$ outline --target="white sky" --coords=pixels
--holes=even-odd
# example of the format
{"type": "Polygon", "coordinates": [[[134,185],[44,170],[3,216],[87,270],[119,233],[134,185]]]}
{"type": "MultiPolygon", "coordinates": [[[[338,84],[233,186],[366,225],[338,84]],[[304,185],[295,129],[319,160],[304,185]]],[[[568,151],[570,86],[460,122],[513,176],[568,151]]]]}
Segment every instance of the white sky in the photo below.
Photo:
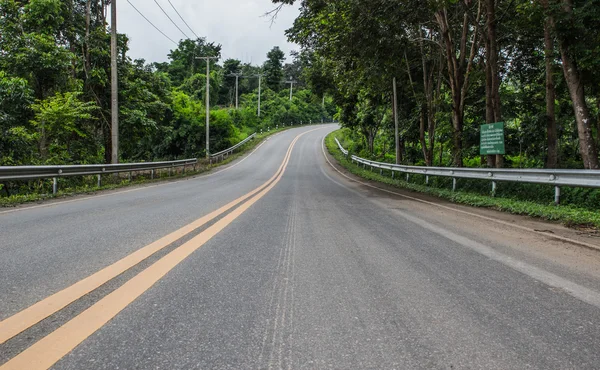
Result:
{"type": "MultiPolygon", "coordinates": [[[[262,64],[266,58],[266,53],[274,46],[278,46],[288,55],[291,50],[299,50],[298,46],[287,42],[284,31],[291,27],[299,12],[296,6],[285,6],[272,26],[269,18],[262,15],[276,6],[269,0],[171,0],[171,2],[198,36],[206,37],[208,41],[222,44],[222,55],[224,59],[231,58],[237,59],[257,65],[262,64]]],[[[119,0],[117,4],[118,10],[118,32],[127,34],[130,39],[130,46],[129,56],[134,59],[142,58],[149,62],[160,62],[167,61],[167,54],[177,46],[162,35],[134,10],[127,0],[119,0]]],[[[185,37],[169,20],[153,0],[128,0],[164,33],[176,42],[185,37]]],[[[192,33],[181,20],[167,0],[156,0],[187,36],[194,38],[192,33]]]]}

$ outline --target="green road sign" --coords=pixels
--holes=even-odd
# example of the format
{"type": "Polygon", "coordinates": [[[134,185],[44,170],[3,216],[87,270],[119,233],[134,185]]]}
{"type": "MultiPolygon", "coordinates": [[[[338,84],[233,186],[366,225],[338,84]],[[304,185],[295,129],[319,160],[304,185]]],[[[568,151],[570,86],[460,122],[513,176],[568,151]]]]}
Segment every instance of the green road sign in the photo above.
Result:
{"type": "Polygon", "coordinates": [[[487,124],[481,125],[480,138],[480,154],[484,155],[505,154],[504,127],[503,121],[498,123],[487,124]]]}

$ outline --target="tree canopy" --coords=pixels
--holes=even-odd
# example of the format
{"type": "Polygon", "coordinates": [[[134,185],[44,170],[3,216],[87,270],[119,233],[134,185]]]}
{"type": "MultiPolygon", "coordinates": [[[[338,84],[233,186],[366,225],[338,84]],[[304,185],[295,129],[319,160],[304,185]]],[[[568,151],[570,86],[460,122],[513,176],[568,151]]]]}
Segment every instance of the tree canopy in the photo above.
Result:
{"type": "MultiPolygon", "coordinates": [[[[109,0],[0,0],[0,146],[0,165],[77,164],[110,162],[111,151],[110,36],[106,17],[109,0]]],[[[291,67],[284,64],[285,54],[277,47],[271,49],[263,66],[245,64],[236,59],[221,60],[221,45],[203,38],[181,40],[170,52],[166,63],[150,63],[143,60],[132,60],[128,54],[128,39],[125,34],[118,34],[118,53],[120,161],[145,161],[191,157],[202,157],[205,151],[205,111],[206,63],[196,57],[210,55],[220,59],[210,61],[210,95],[211,146],[213,150],[220,150],[235,144],[253,132],[280,124],[319,121],[335,114],[335,107],[329,99],[323,107],[321,94],[317,96],[308,90],[297,91],[291,102],[286,91],[280,92],[288,70],[298,75],[298,65],[291,67]],[[233,73],[242,74],[239,81],[240,107],[235,110],[235,79],[228,76],[233,73]],[[258,97],[259,75],[265,75],[261,90],[262,110],[258,117],[258,97]]]]}
{"type": "MultiPolygon", "coordinates": [[[[363,135],[365,155],[386,156],[394,141],[392,113],[392,79],[398,82],[397,113],[400,124],[401,161],[428,165],[529,166],[599,168],[598,151],[600,144],[600,106],[598,61],[600,6],[599,0],[442,0],[351,0],[311,0],[299,2],[301,13],[287,33],[290,40],[301,45],[301,54],[309,60],[304,73],[316,91],[330,93],[340,108],[342,124],[363,135]],[[505,122],[507,155],[479,157],[479,131],[482,123],[505,122]],[[387,111],[374,116],[378,108],[387,111]]],[[[293,0],[273,0],[280,4],[294,4],[293,0]]]]}

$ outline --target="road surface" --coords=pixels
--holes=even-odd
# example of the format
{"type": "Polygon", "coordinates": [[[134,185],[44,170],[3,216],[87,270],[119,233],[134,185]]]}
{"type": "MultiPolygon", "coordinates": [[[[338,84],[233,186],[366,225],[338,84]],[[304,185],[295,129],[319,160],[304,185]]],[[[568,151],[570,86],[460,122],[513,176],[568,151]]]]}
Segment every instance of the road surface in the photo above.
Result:
{"type": "MultiPolygon", "coordinates": [[[[600,252],[447,208],[371,188],[347,178],[330,165],[321,141],[337,126],[325,125],[292,129],[272,137],[249,156],[209,175],[15,210],[0,210],[0,369],[195,369],[600,369],[600,252]]],[[[535,228],[561,229],[555,225],[515,218],[535,228]]]]}

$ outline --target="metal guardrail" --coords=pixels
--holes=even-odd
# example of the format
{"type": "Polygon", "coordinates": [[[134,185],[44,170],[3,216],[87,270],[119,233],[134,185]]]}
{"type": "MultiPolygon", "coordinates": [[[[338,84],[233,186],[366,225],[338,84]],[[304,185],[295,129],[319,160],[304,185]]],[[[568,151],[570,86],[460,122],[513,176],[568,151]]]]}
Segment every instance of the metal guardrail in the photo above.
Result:
{"type": "Polygon", "coordinates": [[[257,133],[254,133],[242,141],[235,145],[229,148],[214,154],[210,155],[210,163],[212,164],[213,159],[219,159],[224,160],[227,156],[231,155],[234,151],[248,142],[256,137],[257,133]]]}
{"type": "Polygon", "coordinates": [[[187,166],[193,166],[194,171],[198,162],[196,158],[192,159],[158,162],[136,163],[112,164],[76,165],[29,166],[0,166],[0,181],[9,181],[38,179],[53,178],[53,194],[57,193],[57,179],[61,177],[84,176],[97,175],[98,181],[98,186],[101,186],[101,175],[128,172],[130,180],[132,172],[151,171],[151,178],[154,178],[154,170],[169,168],[169,175],[173,168],[183,167],[183,172],[187,166]]]}
{"type": "MultiPolygon", "coordinates": [[[[430,176],[448,177],[453,179],[453,191],[456,191],[457,179],[478,179],[491,181],[493,195],[496,190],[497,182],[512,182],[553,185],[555,189],[555,203],[560,204],[560,190],[561,186],[579,187],[600,188],[600,171],[592,170],[534,169],[517,169],[473,168],[408,166],[372,161],[351,154],[350,158],[352,162],[373,168],[379,168],[382,175],[383,170],[391,171],[393,177],[396,172],[405,173],[407,182],[412,174],[424,175],[428,185],[430,176]]],[[[336,142],[340,150],[347,158],[349,153],[336,138],[336,142]]]]}

